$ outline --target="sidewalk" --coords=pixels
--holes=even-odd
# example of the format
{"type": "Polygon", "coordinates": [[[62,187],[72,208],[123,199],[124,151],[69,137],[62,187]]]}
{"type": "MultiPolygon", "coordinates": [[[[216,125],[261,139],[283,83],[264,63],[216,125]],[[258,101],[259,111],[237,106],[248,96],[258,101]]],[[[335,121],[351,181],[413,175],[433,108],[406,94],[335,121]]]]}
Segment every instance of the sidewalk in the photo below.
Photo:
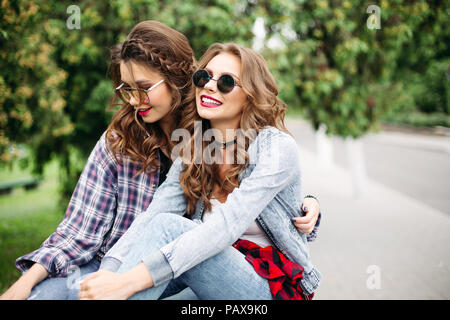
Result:
{"type": "Polygon", "coordinates": [[[315,299],[450,299],[450,216],[427,205],[413,198],[400,193],[376,182],[368,180],[367,193],[359,198],[353,197],[353,188],[350,173],[341,167],[335,166],[328,170],[324,170],[319,167],[316,155],[300,145],[303,192],[318,196],[323,214],[318,238],[310,246],[312,259],[324,277],[315,299]]]}

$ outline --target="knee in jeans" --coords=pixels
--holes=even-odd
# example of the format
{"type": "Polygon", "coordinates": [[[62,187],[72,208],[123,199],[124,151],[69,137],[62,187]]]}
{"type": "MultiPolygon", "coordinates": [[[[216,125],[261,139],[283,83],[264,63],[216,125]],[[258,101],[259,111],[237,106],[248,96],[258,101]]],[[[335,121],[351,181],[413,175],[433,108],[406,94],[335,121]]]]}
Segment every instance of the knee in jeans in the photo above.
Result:
{"type": "Polygon", "coordinates": [[[181,234],[191,229],[195,226],[195,223],[188,219],[178,215],[172,214],[159,214],[153,218],[151,222],[152,227],[163,232],[172,234],[175,232],[181,234]]]}

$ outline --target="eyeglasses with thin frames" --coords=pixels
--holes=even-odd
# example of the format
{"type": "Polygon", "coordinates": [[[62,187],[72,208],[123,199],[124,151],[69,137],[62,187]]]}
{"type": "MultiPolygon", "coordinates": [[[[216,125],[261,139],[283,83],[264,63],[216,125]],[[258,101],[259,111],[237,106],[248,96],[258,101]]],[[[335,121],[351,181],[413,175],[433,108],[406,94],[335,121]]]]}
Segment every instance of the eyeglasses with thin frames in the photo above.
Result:
{"type": "Polygon", "coordinates": [[[119,97],[126,103],[130,103],[131,98],[132,98],[136,99],[139,103],[140,104],[147,104],[151,101],[150,100],[148,96],[148,93],[159,85],[164,82],[164,78],[149,88],[145,89],[141,88],[137,88],[125,87],[125,83],[123,83],[116,88],[115,89],[116,92],[119,97]]]}

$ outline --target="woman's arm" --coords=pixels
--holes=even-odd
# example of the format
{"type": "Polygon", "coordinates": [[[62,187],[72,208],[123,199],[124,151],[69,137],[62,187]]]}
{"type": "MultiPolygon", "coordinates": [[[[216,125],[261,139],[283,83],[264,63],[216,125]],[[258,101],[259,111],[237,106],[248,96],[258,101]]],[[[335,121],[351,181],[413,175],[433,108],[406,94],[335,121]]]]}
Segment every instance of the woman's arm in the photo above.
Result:
{"type": "Polygon", "coordinates": [[[27,299],[34,286],[49,276],[65,276],[70,266],[84,264],[91,260],[100,246],[113,221],[116,198],[115,190],[116,184],[114,173],[107,169],[103,160],[107,158],[107,152],[103,135],[91,153],[69,203],[65,217],[55,232],[46,239],[39,249],[21,257],[16,260],[16,267],[24,274],[2,295],[2,299],[27,299]],[[100,213],[97,208],[103,208],[100,213]]]}
{"type": "Polygon", "coordinates": [[[105,234],[109,231],[115,215],[116,195],[116,180],[114,174],[104,163],[106,148],[102,137],[93,150],[87,162],[78,182],[68,206],[65,217],[55,232],[46,239],[40,248],[16,260],[16,266],[23,273],[36,263],[44,267],[48,274],[52,276],[65,276],[70,266],[85,264],[93,258],[103,241],[105,234]]]}
{"type": "Polygon", "coordinates": [[[48,276],[48,272],[43,266],[38,263],[36,263],[20,277],[5,293],[0,296],[0,300],[24,300],[28,298],[30,294],[33,287],[37,284],[43,280],[48,276]]]}

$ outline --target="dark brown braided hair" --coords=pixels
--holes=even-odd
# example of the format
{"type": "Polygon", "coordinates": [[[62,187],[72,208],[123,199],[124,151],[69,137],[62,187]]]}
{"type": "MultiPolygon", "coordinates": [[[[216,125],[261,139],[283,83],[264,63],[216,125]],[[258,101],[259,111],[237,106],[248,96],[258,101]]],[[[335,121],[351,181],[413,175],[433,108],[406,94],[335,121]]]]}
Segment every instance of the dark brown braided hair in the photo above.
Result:
{"type": "MultiPolygon", "coordinates": [[[[187,39],[184,35],[160,22],[150,20],[138,23],[131,31],[124,42],[115,46],[111,50],[110,70],[114,87],[120,86],[121,81],[120,66],[121,62],[127,63],[132,62],[143,64],[157,70],[163,77],[170,90],[172,97],[172,107],[170,112],[176,116],[171,131],[179,126],[183,110],[189,108],[195,108],[195,101],[192,95],[192,84],[191,77],[196,67],[196,63],[193,51],[187,39]]],[[[121,106],[115,113],[106,133],[108,145],[119,163],[126,157],[137,163],[142,165],[141,173],[145,171],[153,172],[158,168],[157,151],[159,147],[167,147],[170,154],[173,145],[157,123],[146,123],[136,116],[134,108],[128,104],[118,102],[118,98],[115,94],[110,106],[121,106]]]]}

